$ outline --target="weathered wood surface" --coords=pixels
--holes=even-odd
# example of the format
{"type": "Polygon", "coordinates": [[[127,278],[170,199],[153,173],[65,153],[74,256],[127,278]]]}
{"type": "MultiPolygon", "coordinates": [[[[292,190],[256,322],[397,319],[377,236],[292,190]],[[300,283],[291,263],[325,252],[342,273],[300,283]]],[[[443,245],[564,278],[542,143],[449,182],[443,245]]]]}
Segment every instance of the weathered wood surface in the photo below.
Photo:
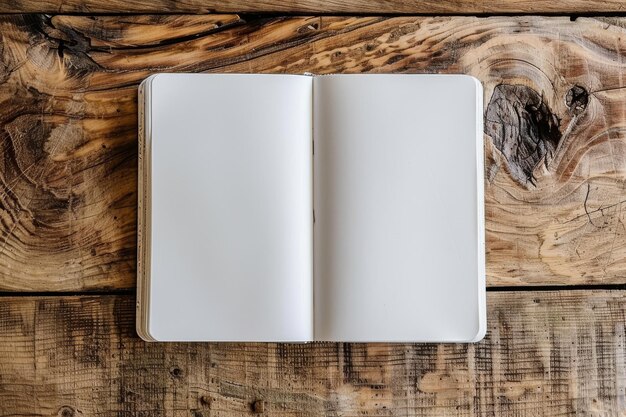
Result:
{"type": "Polygon", "coordinates": [[[243,19],[235,15],[110,17],[19,15],[0,17],[0,141],[3,157],[0,171],[0,291],[76,291],[135,287],[136,187],[136,86],[148,74],[161,71],[298,73],[421,72],[468,73],[484,82],[487,143],[486,197],[488,286],[553,284],[613,284],[626,282],[626,231],[622,207],[626,200],[626,91],[624,87],[626,19],[617,18],[505,17],[478,18],[474,17],[304,17],[243,19]]]}
{"type": "MultiPolygon", "coordinates": [[[[162,71],[329,73],[342,72],[464,72],[478,77],[485,85],[487,259],[489,285],[626,284],[626,231],[622,206],[626,201],[626,89],[624,85],[626,19],[538,17],[400,17],[325,17],[252,18],[233,15],[157,16],[0,16],[0,291],[84,291],[134,288],[135,282],[136,193],[136,86],[147,74],[162,71]]],[[[134,333],[134,298],[129,295],[34,297],[3,297],[0,301],[0,415],[83,416],[98,415],[235,416],[263,410],[263,415],[299,415],[626,416],[626,299],[623,291],[489,292],[488,335],[477,345],[295,344],[145,344],[134,333]]],[[[456,5],[450,12],[490,12],[495,3],[448,1],[441,2],[323,3],[309,1],[264,4],[277,10],[317,10],[399,12],[456,5]]],[[[211,8],[208,1],[136,3],[22,0],[0,10],[131,11],[153,7],[159,11],[211,8]]],[[[534,12],[579,6],[578,0],[563,3],[536,1],[534,12]]],[[[526,12],[531,2],[501,1],[499,11],[526,12]]],[[[590,2],[580,12],[622,6],[614,2],[590,2]]],[[[219,4],[226,10],[260,6],[230,0],[219,4]]]]}
{"type": "Polygon", "coordinates": [[[0,416],[118,416],[122,415],[203,416],[252,416],[252,403],[263,400],[266,416],[375,416],[398,415],[443,416],[623,416],[626,412],[626,357],[625,338],[626,300],[620,291],[560,291],[556,292],[490,292],[488,299],[488,337],[478,344],[455,345],[391,344],[183,344],[161,343],[145,344],[134,333],[134,299],[129,296],[4,298],[0,304],[0,416]]]}
{"type": "Polygon", "coordinates": [[[269,12],[305,13],[315,14],[324,13],[402,14],[491,14],[512,13],[539,14],[543,13],[574,14],[603,13],[623,13],[626,9],[624,3],[619,0],[450,0],[386,0],[382,1],[354,0],[331,1],[319,0],[292,0],[288,1],[272,0],[155,0],[148,1],[142,0],[12,0],[0,3],[0,13],[107,13],[111,14],[126,13],[218,13],[269,12]]]}

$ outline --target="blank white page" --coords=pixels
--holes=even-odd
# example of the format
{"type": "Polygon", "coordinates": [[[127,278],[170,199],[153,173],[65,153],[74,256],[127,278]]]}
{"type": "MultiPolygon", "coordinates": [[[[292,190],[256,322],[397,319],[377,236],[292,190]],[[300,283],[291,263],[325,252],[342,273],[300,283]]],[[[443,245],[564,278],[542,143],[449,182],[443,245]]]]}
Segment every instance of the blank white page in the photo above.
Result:
{"type": "Polygon", "coordinates": [[[333,341],[405,341],[418,342],[473,341],[483,337],[485,330],[485,295],[483,202],[482,87],[476,79],[465,76],[411,75],[337,75],[314,78],[314,233],[315,339],[333,341]]]}
{"type": "Polygon", "coordinates": [[[312,82],[309,76],[264,75],[158,74],[151,82],[151,192],[152,196],[151,253],[148,328],[151,338],[162,341],[305,341],[312,339],[312,167],[311,130],[312,82]]]}

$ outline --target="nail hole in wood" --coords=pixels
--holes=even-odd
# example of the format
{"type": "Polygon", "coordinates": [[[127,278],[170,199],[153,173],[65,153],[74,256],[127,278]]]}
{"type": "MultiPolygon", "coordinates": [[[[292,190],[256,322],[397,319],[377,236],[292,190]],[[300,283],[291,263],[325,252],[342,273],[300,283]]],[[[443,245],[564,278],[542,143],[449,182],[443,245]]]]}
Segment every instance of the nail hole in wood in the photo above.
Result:
{"type": "Polygon", "coordinates": [[[172,377],[177,378],[181,378],[183,373],[181,369],[177,367],[174,367],[170,369],[170,373],[172,377]]]}
{"type": "Polygon", "coordinates": [[[58,416],[63,417],[74,417],[75,415],[75,410],[71,407],[67,406],[63,406],[59,409],[58,414],[58,416]]]}
{"type": "Polygon", "coordinates": [[[200,399],[200,404],[204,407],[209,408],[211,407],[212,399],[211,397],[207,396],[201,396],[200,399]]]}
{"type": "Polygon", "coordinates": [[[254,413],[256,413],[261,414],[259,413],[264,413],[265,409],[265,402],[262,400],[255,400],[253,404],[252,405],[252,409],[254,413]]]}

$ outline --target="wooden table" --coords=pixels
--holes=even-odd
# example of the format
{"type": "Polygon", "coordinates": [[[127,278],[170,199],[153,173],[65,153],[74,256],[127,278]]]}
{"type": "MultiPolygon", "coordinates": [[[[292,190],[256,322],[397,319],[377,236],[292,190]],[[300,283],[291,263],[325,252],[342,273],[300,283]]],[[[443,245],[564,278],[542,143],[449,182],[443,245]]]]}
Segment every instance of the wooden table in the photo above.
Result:
{"type": "Polygon", "coordinates": [[[0,16],[0,322],[0,416],[238,416],[256,414],[288,416],[330,415],[345,416],[425,415],[500,416],[626,416],[626,223],[626,18],[620,16],[624,4],[617,1],[486,1],[455,0],[412,2],[406,0],[325,2],[318,0],[275,1],[213,0],[166,1],[23,0],[0,6],[0,13],[31,12],[0,16]],[[487,270],[488,274],[488,334],[479,344],[147,344],[137,338],[134,328],[137,173],[137,85],[146,75],[164,71],[206,72],[323,73],[397,72],[402,73],[470,73],[482,81],[485,89],[487,270]],[[127,12],[201,14],[121,15],[127,12]],[[562,16],[577,12],[609,17],[562,16]]]}

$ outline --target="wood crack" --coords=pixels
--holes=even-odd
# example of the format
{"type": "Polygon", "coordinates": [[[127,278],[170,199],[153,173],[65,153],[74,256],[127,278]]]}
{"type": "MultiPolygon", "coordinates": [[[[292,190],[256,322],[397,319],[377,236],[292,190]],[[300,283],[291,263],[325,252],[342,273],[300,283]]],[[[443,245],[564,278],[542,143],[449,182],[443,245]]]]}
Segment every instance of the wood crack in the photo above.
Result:
{"type": "Polygon", "coordinates": [[[584,209],[588,219],[589,223],[596,227],[598,227],[593,222],[587,207],[587,202],[589,197],[590,191],[590,185],[588,182],[587,187],[587,189],[583,205],[584,209]]]}

